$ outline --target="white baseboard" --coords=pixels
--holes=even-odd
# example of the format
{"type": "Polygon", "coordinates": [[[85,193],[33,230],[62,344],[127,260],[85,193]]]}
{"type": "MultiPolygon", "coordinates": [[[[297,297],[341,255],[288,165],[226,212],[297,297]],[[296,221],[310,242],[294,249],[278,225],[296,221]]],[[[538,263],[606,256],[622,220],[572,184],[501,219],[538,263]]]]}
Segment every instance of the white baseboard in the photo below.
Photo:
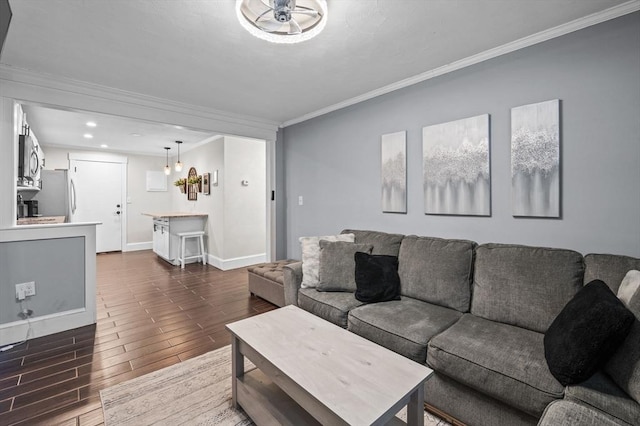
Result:
{"type": "Polygon", "coordinates": [[[146,250],[150,250],[153,248],[153,244],[150,240],[149,242],[132,243],[128,243],[123,251],[125,252],[134,251],[146,250]]]}
{"type": "Polygon", "coordinates": [[[232,269],[235,269],[252,265],[266,262],[266,253],[262,253],[260,254],[229,259],[222,259],[217,257],[210,254],[207,255],[207,262],[213,266],[224,271],[232,269]]]}
{"type": "MultiPolygon", "coordinates": [[[[67,311],[33,318],[30,320],[32,329],[32,333],[30,338],[36,338],[96,323],[95,317],[84,308],[67,311]]],[[[26,338],[29,323],[25,320],[0,325],[0,346],[14,343],[21,342],[26,338]]]]}

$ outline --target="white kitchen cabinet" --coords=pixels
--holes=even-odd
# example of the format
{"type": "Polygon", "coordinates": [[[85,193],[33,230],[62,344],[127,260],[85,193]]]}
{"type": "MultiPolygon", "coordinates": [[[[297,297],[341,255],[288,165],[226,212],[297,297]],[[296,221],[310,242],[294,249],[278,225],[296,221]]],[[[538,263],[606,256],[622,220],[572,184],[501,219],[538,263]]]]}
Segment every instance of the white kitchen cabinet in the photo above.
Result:
{"type": "Polygon", "coordinates": [[[153,251],[159,256],[167,260],[170,260],[170,241],[169,220],[162,218],[160,219],[154,219],[153,244],[153,251]]]}
{"type": "MultiPolygon", "coordinates": [[[[207,218],[207,214],[191,213],[143,213],[146,215],[153,216],[153,250],[158,256],[174,265],[179,265],[178,259],[180,251],[180,239],[177,234],[183,232],[204,231],[207,218]]],[[[187,242],[185,249],[185,256],[191,256],[199,253],[199,249],[195,241],[191,240],[187,242]]]]}

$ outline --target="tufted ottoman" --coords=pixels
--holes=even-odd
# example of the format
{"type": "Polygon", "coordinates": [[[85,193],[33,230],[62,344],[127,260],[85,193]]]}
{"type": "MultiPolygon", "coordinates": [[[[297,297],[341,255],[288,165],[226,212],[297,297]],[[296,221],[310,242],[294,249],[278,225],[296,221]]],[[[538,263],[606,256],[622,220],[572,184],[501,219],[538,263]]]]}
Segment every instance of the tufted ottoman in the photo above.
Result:
{"type": "Polygon", "coordinates": [[[249,290],[252,295],[258,296],[280,307],[284,307],[283,266],[297,261],[294,260],[282,260],[271,263],[264,263],[248,267],[248,280],[249,290]]]}

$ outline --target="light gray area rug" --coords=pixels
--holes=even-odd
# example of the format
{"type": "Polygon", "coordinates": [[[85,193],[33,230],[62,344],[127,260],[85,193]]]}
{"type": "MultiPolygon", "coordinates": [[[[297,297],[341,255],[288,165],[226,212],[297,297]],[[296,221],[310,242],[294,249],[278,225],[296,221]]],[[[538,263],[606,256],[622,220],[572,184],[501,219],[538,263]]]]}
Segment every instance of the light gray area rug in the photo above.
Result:
{"type": "MultiPolygon", "coordinates": [[[[104,415],[104,426],[127,425],[226,425],[254,425],[243,410],[236,410],[231,407],[231,347],[227,346],[186,361],[122,383],[100,391],[104,415]]],[[[449,424],[425,411],[425,426],[441,426],[449,424]]],[[[245,359],[245,371],[254,368],[254,365],[245,359]]],[[[398,416],[406,420],[404,409],[398,416]]]]}

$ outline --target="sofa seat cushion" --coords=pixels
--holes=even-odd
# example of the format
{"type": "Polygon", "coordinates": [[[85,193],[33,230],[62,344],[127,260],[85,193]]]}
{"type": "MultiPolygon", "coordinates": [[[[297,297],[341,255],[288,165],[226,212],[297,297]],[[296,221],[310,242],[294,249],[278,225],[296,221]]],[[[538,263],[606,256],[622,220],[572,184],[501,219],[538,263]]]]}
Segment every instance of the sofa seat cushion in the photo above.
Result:
{"type": "Polygon", "coordinates": [[[640,405],[632,399],[621,389],[605,374],[601,372],[597,372],[587,380],[577,385],[569,386],[565,389],[565,399],[572,400],[597,409],[604,412],[617,419],[632,425],[640,425],[640,405]]]}
{"type": "Polygon", "coordinates": [[[446,375],[468,386],[495,398],[534,416],[539,417],[550,402],[563,397],[564,387],[550,374],[544,355],[543,334],[506,324],[493,322],[466,313],[458,322],[431,340],[428,346],[427,364],[436,371],[446,375]]]}
{"type": "Polygon", "coordinates": [[[345,328],[347,327],[347,317],[350,310],[363,304],[355,298],[354,293],[348,292],[322,292],[318,291],[314,288],[305,288],[299,290],[298,297],[298,305],[299,307],[339,326],[345,328]]]}
{"type": "Polygon", "coordinates": [[[604,413],[576,402],[567,400],[559,400],[552,403],[546,408],[538,426],[613,426],[622,424],[604,413]]]}
{"type": "Polygon", "coordinates": [[[463,315],[458,311],[403,296],[400,300],[369,304],[358,307],[350,311],[348,319],[348,329],[355,333],[417,362],[424,364],[426,359],[427,342],[435,335],[441,332],[456,322],[463,315]]]}

